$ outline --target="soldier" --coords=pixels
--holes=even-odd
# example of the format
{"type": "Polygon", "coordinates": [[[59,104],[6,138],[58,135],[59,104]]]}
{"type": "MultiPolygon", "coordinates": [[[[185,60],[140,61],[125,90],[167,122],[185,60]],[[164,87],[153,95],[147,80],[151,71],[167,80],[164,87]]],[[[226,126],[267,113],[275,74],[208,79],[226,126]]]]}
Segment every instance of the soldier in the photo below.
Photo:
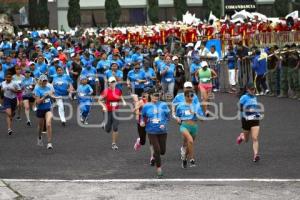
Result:
{"type": "Polygon", "coordinates": [[[282,98],[287,98],[288,96],[288,53],[287,51],[290,50],[290,46],[288,45],[287,44],[283,50],[286,52],[283,52],[282,55],[282,61],[280,73],[280,95],[277,97],[282,98]]]}
{"type": "Polygon", "coordinates": [[[273,46],[275,47],[271,47],[270,52],[269,50],[268,63],[267,67],[268,65],[267,79],[270,92],[269,95],[272,96],[276,96],[277,94],[278,89],[277,86],[277,79],[278,67],[280,59],[278,55],[274,52],[277,50],[278,50],[278,46],[273,46]]]}
{"type": "Polygon", "coordinates": [[[296,94],[299,89],[298,78],[299,59],[299,56],[295,45],[294,43],[291,47],[291,49],[288,54],[288,76],[287,74],[289,89],[290,87],[291,93],[290,98],[295,99],[297,99],[297,94],[296,94]]]}

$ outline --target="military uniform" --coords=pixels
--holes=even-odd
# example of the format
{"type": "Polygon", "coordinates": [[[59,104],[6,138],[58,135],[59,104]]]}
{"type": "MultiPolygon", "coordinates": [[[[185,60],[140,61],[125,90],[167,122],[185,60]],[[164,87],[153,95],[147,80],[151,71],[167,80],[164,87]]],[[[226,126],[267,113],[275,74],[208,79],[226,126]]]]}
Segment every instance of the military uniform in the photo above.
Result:
{"type": "Polygon", "coordinates": [[[288,81],[288,56],[287,54],[283,54],[282,63],[281,62],[280,79],[280,96],[278,97],[288,97],[288,88],[289,90],[288,81]]]}
{"type": "Polygon", "coordinates": [[[296,51],[294,52],[290,52],[288,58],[288,74],[287,76],[289,88],[291,89],[292,93],[291,98],[296,98],[297,96],[297,92],[299,91],[298,76],[298,69],[296,68],[299,61],[299,57],[297,52],[296,51]]]}
{"type": "Polygon", "coordinates": [[[273,55],[268,58],[268,68],[267,79],[270,92],[270,96],[277,96],[277,90],[278,92],[277,83],[277,79],[278,75],[277,66],[279,61],[276,55],[273,55]]]}

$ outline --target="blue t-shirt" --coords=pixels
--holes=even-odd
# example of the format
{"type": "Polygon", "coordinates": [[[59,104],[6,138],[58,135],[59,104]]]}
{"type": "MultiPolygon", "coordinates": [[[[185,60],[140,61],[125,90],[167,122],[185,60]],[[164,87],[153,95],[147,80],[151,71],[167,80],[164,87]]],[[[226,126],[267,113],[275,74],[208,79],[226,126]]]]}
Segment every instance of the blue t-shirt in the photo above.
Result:
{"type": "Polygon", "coordinates": [[[21,85],[23,92],[23,96],[27,97],[31,97],[33,96],[33,92],[34,86],[36,83],[35,79],[32,77],[27,78],[25,77],[22,81],[21,85]]]}
{"type": "Polygon", "coordinates": [[[192,76],[192,82],[195,83],[197,82],[195,77],[194,74],[201,68],[201,64],[199,63],[200,64],[192,63],[190,67],[190,73],[192,76]]]}
{"type": "Polygon", "coordinates": [[[53,78],[56,74],[56,67],[53,65],[49,67],[48,70],[48,77],[53,78]]]}
{"type": "MultiPolygon", "coordinates": [[[[121,70],[117,70],[115,73],[115,77],[122,80],[123,78],[123,72],[121,70]]],[[[113,76],[113,71],[111,70],[107,70],[106,72],[105,70],[105,75],[107,80],[111,77],[113,76]]],[[[121,90],[122,90],[123,86],[122,83],[117,83],[116,88],[117,88],[121,90]]]]}
{"type": "Polygon", "coordinates": [[[106,70],[110,69],[110,64],[112,63],[108,60],[100,60],[97,64],[96,68],[98,72],[104,73],[106,70]]]}
{"type": "Polygon", "coordinates": [[[161,66],[164,64],[163,60],[159,59],[158,59],[154,62],[158,72],[159,74],[161,70],[161,66]]]}
{"type": "Polygon", "coordinates": [[[80,84],[77,89],[78,102],[81,103],[93,102],[92,101],[91,95],[93,94],[93,90],[91,86],[88,84],[85,85],[81,84],[80,84]]]}
{"type": "Polygon", "coordinates": [[[257,75],[264,75],[267,71],[267,58],[265,58],[261,55],[256,55],[254,58],[253,62],[253,66],[252,66],[255,71],[257,75]]]}
{"type": "Polygon", "coordinates": [[[38,70],[43,74],[44,74],[48,71],[48,67],[46,63],[40,63],[42,64],[36,63],[35,66],[36,69],[40,69],[38,70]]]}
{"type": "Polygon", "coordinates": [[[2,70],[0,72],[0,83],[4,81],[5,77],[5,72],[3,67],[2,70]]]}
{"type": "Polygon", "coordinates": [[[147,134],[166,134],[167,132],[167,124],[170,118],[170,110],[166,103],[158,101],[157,103],[148,103],[143,106],[141,120],[143,121],[145,120],[147,134]]]}
{"type": "Polygon", "coordinates": [[[43,55],[49,62],[51,62],[53,57],[52,53],[50,51],[48,52],[44,52],[43,55]]]}
{"type": "Polygon", "coordinates": [[[129,55],[124,58],[125,64],[126,65],[131,65],[133,61],[132,62],[132,57],[129,55]]]}
{"type": "Polygon", "coordinates": [[[202,117],[204,116],[203,113],[201,106],[201,104],[197,103],[187,104],[184,100],[184,102],[179,103],[176,108],[176,116],[180,118],[183,121],[189,120],[193,120],[196,121],[198,117],[202,117]]]}
{"type": "Polygon", "coordinates": [[[161,81],[165,83],[168,83],[175,82],[175,78],[174,76],[175,70],[175,66],[174,64],[170,64],[168,65],[164,64],[161,66],[160,73],[161,73],[168,67],[169,67],[168,71],[163,75],[162,74],[162,78],[161,81]]]}
{"type": "MultiPolygon", "coordinates": [[[[42,87],[38,85],[37,85],[34,90],[34,95],[37,97],[41,98],[45,96],[47,95],[45,94],[50,94],[53,90],[53,89],[50,85],[44,86],[46,87],[42,87]]],[[[40,110],[44,110],[51,109],[51,98],[48,96],[42,103],[38,104],[37,105],[37,109],[40,110]]]]}
{"type": "Polygon", "coordinates": [[[228,60],[228,68],[231,70],[235,69],[236,65],[235,67],[236,63],[236,55],[234,51],[230,51],[232,52],[228,52],[226,56],[226,57],[228,60]]]}
{"type": "Polygon", "coordinates": [[[87,67],[83,69],[81,73],[81,75],[86,76],[88,79],[88,83],[91,85],[95,85],[96,81],[96,79],[97,71],[95,67],[87,67]]]}
{"type": "Polygon", "coordinates": [[[146,76],[144,72],[140,70],[136,71],[134,70],[132,70],[128,72],[128,78],[130,81],[132,89],[133,88],[144,88],[144,83],[139,83],[138,80],[146,80],[146,76]]]}
{"type": "Polygon", "coordinates": [[[241,116],[246,119],[253,120],[258,119],[260,116],[260,112],[259,114],[258,108],[257,97],[248,93],[244,95],[240,98],[241,116]]]}
{"type": "Polygon", "coordinates": [[[135,53],[130,57],[132,58],[132,62],[143,62],[143,55],[139,53],[135,53]]]}
{"type": "Polygon", "coordinates": [[[144,86],[147,87],[152,87],[155,83],[152,79],[153,77],[157,77],[156,76],[154,69],[149,67],[147,71],[143,68],[143,69],[140,70],[143,71],[145,73],[146,83],[144,83],[144,86]]]}
{"type": "Polygon", "coordinates": [[[69,75],[65,74],[61,75],[56,74],[53,78],[53,82],[52,82],[54,89],[54,95],[57,96],[67,96],[68,94],[68,89],[70,84],[72,84],[72,80],[69,75]]]}

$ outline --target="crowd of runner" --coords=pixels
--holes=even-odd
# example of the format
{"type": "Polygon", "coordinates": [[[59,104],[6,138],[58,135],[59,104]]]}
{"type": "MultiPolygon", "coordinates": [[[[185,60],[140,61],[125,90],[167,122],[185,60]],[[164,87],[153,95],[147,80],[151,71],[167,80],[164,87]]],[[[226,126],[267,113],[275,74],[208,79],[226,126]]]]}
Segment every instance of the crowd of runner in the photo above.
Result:
{"type": "Polygon", "coordinates": [[[166,152],[167,126],[170,120],[175,120],[179,125],[179,131],[182,135],[183,141],[180,150],[183,168],[187,168],[188,162],[192,168],[196,163],[193,148],[198,130],[197,120],[205,120],[209,115],[208,101],[211,94],[219,91],[218,77],[221,59],[226,60],[229,77],[230,93],[234,93],[241,88],[244,92],[240,99],[242,124],[243,131],[237,139],[237,143],[247,142],[251,135],[253,142],[253,161],[257,162],[260,158],[258,148],[259,123],[261,116],[258,110],[256,95],[265,95],[285,97],[300,98],[300,85],[299,58],[296,45],[287,46],[279,52],[276,46],[268,49],[248,48],[241,43],[227,47],[223,59],[216,51],[216,47],[212,46],[208,49],[203,41],[199,47],[194,48],[195,43],[183,44],[175,40],[173,45],[160,46],[156,45],[137,45],[133,43],[113,43],[105,45],[99,45],[93,37],[87,38],[73,37],[69,35],[61,36],[54,32],[48,35],[44,34],[40,35],[35,31],[30,34],[25,32],[20,36],[14,37],[0,36],[0,71],[1,93],[1,106],[5,111],[8,134],[11,135],[18,130],[13,130],[13,119],[21,120],[21,112],[25,112],[27,126],[35,126],[32,122],[30,112],[34,112],[38,120],[37,145],[43,146],[43,131],[47,136],[47,149],[53,149],[52,138],[52,110],[56,104],[62,126],[67,126],[67,121],[65,115],[65,102],[70,100],[77,101],[80,111],[80,123],[87,126],[92,104],[96,102],[101,105],[104,116],[103,131],[112,132],[112,150],[118,150],[118,118],[120,106],[125,106],[129,103],[133,103],[134,107],[132,111],[136,116],[138,136],[133,148],[137,151],[146,143],[146,136],[148,136],[150,149],[150,162],[152,166],[157,165],[157,176],[162,176],[161,157],[166,152]],[[256,80],[250,80],[246,87],[240,88],[238,74],[243,59],[250,59],[252,68],[256,75],[256,80]],[[213,59],[217,67],[213,69],[207,60],[213,59]],[[123,98],[129,95],[131,99],[123,98]]]}

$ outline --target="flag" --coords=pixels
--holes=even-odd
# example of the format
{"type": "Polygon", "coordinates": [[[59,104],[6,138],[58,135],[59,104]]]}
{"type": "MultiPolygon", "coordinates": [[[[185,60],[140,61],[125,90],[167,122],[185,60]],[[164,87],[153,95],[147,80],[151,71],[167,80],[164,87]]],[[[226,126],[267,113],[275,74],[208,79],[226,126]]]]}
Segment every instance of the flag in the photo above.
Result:
{"type": "Polygon", "coordinates": [[[287,15],[285,18],[286,19],[290,17],[292,17],[294,19],[298,19],[299,17],[299,11],[297,11],[299,10],[295,11],[287,15]]]}

